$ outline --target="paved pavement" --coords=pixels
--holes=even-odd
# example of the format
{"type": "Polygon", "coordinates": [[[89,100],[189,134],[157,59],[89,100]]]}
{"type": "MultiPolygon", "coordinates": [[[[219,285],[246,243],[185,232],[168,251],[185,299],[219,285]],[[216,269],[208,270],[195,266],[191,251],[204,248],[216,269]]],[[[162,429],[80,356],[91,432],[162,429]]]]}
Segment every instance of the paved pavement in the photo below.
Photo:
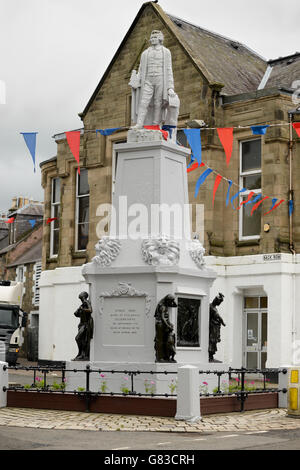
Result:
{"type": "Polygon", "coordinates": [[[229,432],[250,432],[278,430],[300,430],[300,420],[288,417],[285,409],[277,409],[239,413],[211,415],[203,417],[201,422],[192,423],[177,421],[173,418],[105,414],[78,412],[13,408],[0,408],[0,426],[8,426],[30,428],[66,430],[107,431],[136,431],[186,433],[229,432]]]}
{"type": "MultiPolygon", "coordinates": [[[[280,430],[300,430],[300,420],[288,417],[285,409],[277,409],[205,416],[199,423],[192,423],[177,421],[172,418],[105,414],[33,409],[9,408],[1,408],[0,413],[0,426],[16,427],[21,428],[67,430],[106,431],[104,432],[117,431],[137,432],[141,431],[183,433],[240,432],[253,433],[280,430]]],[[[29,381],[33,371],[10,371],[10,382],[29,381]]],[[[25,366],[36,365],[23,360],[21,365],[25,366]]],[[[56,380],[56,373],[52,374],[51,379],[56,380]]]]}

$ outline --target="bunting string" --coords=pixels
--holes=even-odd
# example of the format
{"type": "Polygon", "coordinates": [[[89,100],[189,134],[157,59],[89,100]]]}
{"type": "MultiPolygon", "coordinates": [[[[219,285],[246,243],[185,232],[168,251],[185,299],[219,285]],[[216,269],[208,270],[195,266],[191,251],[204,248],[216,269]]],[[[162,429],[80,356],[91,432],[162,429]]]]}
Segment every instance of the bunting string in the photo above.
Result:
{"type": "MultiPolygon", "coordinates": [[[[248,192],[247,188],[242,188],[231,180],[221,175],[215,170],[211,168],[202,161],[202,154],[201,133],[204,131],[217,131],[219,139],[224,149],[226,157],[226,163],[229,167],[233,148],[234,130],[251,129],[253,135],[265,135],[268,129],[274,127],[279,127],[292,126],[299,138],[300,136],[300,123],[280,122],[282,123],[256,125],[252,125],[224,127],[212,127],[190,128],[178,127],[177,130],[183,130],[191,149],[191,161],[187,168],[187,172],[189,173],[201,167],[206,167],[206,169],[200,176],[197,181],[195,189],[195,197],[197,197],[201,186],[209,175],[212,173],[216,175],[213,191],[213,207],[215,202],[216,193],[222,180],[229,182],[226,199],[226,206],[230,203],[235,210],[234,201],[244,192],[248,192]],[[231,186],[237,186],[239,189],[230,199],[231,186]]],[[[78,172],[80,175],[80,141],[81,135],[91,132],[105,136],[109,136],[118,131],[131,129],[122,125],[121,127],[102,129],[85,129],[74,131],[64,132],[67,141],[71,152],[78,164],[78,172]]],[[[35,165],[36,161],[36,138],[37,132],[21,132],[27,147],[30,152],[34,166],[34,171],[36,171],[35,165]]],[[[246,200],[240,203],[237,209],[240,209],[243,205],[254,204],[251,214],[251,216],[266,199],[270,199],[268,195],[263,198],[261,194],[255,197],[255,192],[250,192],[246,200]]],[[[159,130],[162,134],[164,139],[167,140],[169,134],[171,138],[176,126],[143,126],[147,129],[159,130]]],[[[278,202],[278,198],[272,198],[272,206],[265,216],[280,206],[284,201],[283,199],[278,202]]],[[[288,204],[290,217],[294,210],[294,201],[289,199],[288,204]]],[[[31,219],[30,224],[34,227],[35,221],[31,219]]],[[[10,220],[5,223],[12,223],[10,220]]]]}

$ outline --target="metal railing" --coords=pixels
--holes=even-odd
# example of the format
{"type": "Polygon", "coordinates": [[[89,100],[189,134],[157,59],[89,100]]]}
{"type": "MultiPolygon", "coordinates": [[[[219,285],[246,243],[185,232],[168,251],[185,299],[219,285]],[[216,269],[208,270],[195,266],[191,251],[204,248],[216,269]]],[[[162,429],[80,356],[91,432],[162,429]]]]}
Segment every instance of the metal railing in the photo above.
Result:
{"type": "Polygon", "coordinates": [[[216,375],[218,380],[216,390],[212,393],[200,392],[200,397],[211,397],[234,396],[241,402],[240,411],[244,411],[246,401],[249,395],[268,393],[287,393],[287,388],[269,387],[267,385],[267,375],[273,374],[278,376],[281,372],[284,376],[288,372],[286,368],[280,369],[262,369],[230,368],[226,371],[221,371],[217,370],[213,371],[209,370],[200,370],[199,375],[208,375],[212,374],[216,375]],[[257,383],[253,379],[251,376],[252,381],[249,386],[246,382],[246,374],[252,375],[258,375],[262,376],[262,387],[257,387],[257,383]],[[228,385],[222,386],[221,379],[224,375],[228,377],[228,385]],[[237,376],[235,385],[229,382],[234,380],[233,379],[234,374],[237,376]]]}
{"type": "Polygon", "coordinates": [[[18,391],[42,393],[51,393],[74,394],[86,401],[86,411],[89,411],[91,400],[101,396],[124,396],[147,397],[162,397],[167,398],[176,396],[175,392],[169,393],[155,393],[154,391],[150,393],[135,392],[134,377],[144,375],[150,376],[161,375],[176,375],[178,372],[165,371],[113,370],[92,369],[88,364],[84,369],[67,369],[63,367],[44,367],[34,366],[24,367],[12,366],[4,366],[4,370],[15,371],[33,371],[33,383],[30,385],[10,385],[2,390],[19,392],[18,391]],[[115,375],[122,374],[130,377],[130,387],[118,392],[100,391],[96,392],[90,390],[91,374],[108,374],[115,375]],[[66,373],[75,373],[85,374],[85,379],[83,383],[86,387],[79,387],[74,390],[66,390],[66,373]],[[59,385],[55,381],[55,386],[49,383],[48,374],[53,373],[61,372],[61,380],[59,385]],[[42,374],[43,380],[38,376],[38,374],[42,374]]]}
{"type": "MultiPolygon", "coordinates": [[[[67,369],[63,367],[17,366],[4,366],[4,370],[15,371],[32,371],[33,375],[33,380],[32,384],[22,385],[10,385],[2,389],[6,391],[24,392],[73,394],[86,401],[86,411],[90,411],[90,406],[91,400],[101,396],[120,396],[177,398],[177,394],[175,392],[177,387],[175,382],[169,386],[171,393],[156,393],[153,391],[137,392],[135,388],[134,378],[141,376],[172,375],[177,375],[177,371],[169,371],[111,370],[93,369],[88,365],[83,369],[67,369]],[[91,390],[91,374],[111,374],[112,376],[122,374],[129,377],[130,386],[123,389],[118,392],[107,391],[103,388],[97,392],[91,390]],[[84,387],[79,387],[74,390],[67,390],[66,375],[67,372],[77,374],[85,374],[84,387]],[[50,384],[48,374],[61,372],[60,383],[55,382],[50,384]],[[42,374],[42,378],[38,374],[42,374]]],[[[230,368],[227,370],[200,370],[199,374],[203,376],[213,375],[217,376],[217,385],[212,392],[205,391],[200,385],[199,397],[214,397],[235,396],[241,403],[240,411],[244,411],[246,401],[249,395],[265,393],[286,393],[288,389],[268,387],[266,383],[268,374],[286,374],[288,369],[248,369],[244,368],[236,369],[230,368]],[[245,379],[247,374],[262,376],[262,387],[254,386],[250,388],[245,379]],[[222,376],[229,376],[225,387],[221,382],[222,376]],[[234,379],[237,383],[233,384],[234,379]]]]}

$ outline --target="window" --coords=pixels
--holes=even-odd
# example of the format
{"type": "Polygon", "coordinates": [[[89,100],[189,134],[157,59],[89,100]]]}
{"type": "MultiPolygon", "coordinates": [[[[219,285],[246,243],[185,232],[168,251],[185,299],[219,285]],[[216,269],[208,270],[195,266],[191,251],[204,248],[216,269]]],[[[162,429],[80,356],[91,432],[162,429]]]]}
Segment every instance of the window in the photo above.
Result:
{"type": "Polygon", "coordinates": [[[38,262],[35,264],[34,271],[34,305],[37,306],[39,305],[40,294],[39,287],[39,282],[41,275],[42,270],[42,266],[40,262],[38,262]]]}
{"type": "Polygon", "coordinates": [[[16,268],[16,281],[19,282],[23,283],[24,281],[24,267],[25,266],[21,265],[16,268]]]}
{"type": "Polygon", "coordinates": [[[60,220],[59,222],[60,214],[60,197],[61,193],[60,182],[60,178],[55,178],[52,180],[51,203],[51,218],[57,219],[52,222],[51,221],[50,244],[50,256],[53,257],[58,255],[59,245],[59,230],[60,220]]]}
{"type": "Polygon", "coordinates": [[[76,195],[76,251],[81,251],[86,250],[88,242],[89,222],[89,195],[88,174],[88,170],[84,169],[80,169],[80,174],[77,174],[76,195]]]}
{"type": "MultiPolygon", "coordinates": [[[[246,202],[249,197],[250,192],[254,193],[251,202],[261,194],[261,139],[256,139],[254,140],[244,141],[240,143],[240,188],[246,188],[248,191],[241,193],[240,202],[246,202]]],[[[261,230],[261,206],[251,215],[253,204],[243,204],[240,210],[240,239],[248,239],[259,238],[261,230]]]]}
{"type": "Polygon", "coordinates": [[[188,140],[187,139],[186,135],[183,130],[178,130],[177,133],[177,143],[182,146],[188,148],[189,148],[188,140]]]}

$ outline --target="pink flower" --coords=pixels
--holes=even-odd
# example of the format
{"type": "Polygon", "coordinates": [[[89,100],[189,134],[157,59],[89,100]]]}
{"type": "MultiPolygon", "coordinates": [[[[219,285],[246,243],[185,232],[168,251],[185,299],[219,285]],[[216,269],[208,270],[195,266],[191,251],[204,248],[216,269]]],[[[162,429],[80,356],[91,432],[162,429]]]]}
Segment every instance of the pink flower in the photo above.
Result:
{"type": "Polygon", "coordinates": [[[103,378],[105,378],[105,374],[101,373],[100,376],[103,378]]]}
{"type": "Polygon", "coordinates": [[[203,382],[204,385],[208,385],[208,383],[207,382],[203,382]]]}

